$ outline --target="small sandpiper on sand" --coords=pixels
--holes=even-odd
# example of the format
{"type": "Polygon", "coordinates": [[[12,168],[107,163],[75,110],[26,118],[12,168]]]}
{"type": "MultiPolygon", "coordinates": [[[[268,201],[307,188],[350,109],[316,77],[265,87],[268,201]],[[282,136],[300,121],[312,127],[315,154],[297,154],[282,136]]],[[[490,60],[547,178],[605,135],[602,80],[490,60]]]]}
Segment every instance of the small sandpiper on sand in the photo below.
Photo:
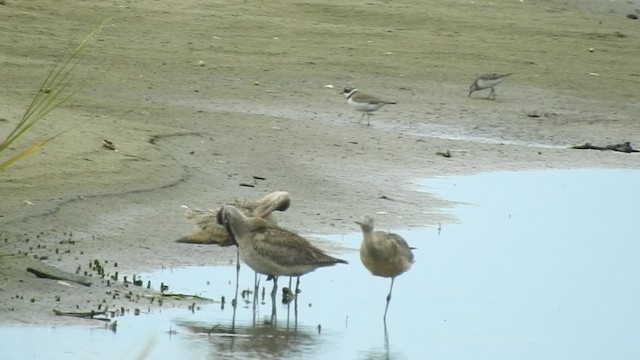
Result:
{"type": "Polygon", "coordinates": [[[495,73],[493,74],[483,74],[477,77],[470,86],[469,96],[471,96],[472,92],[488,88],[492,88],[487,99],[495,99],[495,87],[507,77],[513,73],[505,74],[499,74],[495,73]]]}

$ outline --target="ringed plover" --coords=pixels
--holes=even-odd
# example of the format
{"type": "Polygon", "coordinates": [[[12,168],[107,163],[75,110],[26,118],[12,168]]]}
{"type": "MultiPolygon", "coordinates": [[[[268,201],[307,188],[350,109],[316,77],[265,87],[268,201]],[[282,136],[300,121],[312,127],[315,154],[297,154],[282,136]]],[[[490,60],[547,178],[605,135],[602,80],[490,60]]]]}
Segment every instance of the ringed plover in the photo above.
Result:
{"type": "Polygon", "coordinates": [[[370,126],[370,113],[379,110],[383,106],[387,104],[396,104],[396,102],[383,100],[368,94],[361,92],[354,88],[346,88],[341,92],[347,99],[347,103],[351,106],[357,111],[359,111],[363,113],[359,121],[360,123],[366,114],[367,117],[367,126],[370,126]]]}

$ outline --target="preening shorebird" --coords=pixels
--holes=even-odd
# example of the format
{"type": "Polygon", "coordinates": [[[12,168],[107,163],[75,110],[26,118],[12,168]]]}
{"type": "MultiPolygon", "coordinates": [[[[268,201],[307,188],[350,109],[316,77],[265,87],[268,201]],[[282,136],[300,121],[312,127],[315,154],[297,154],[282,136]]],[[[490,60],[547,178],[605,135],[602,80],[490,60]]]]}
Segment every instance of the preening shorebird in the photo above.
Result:
{"type": "MultiPolygon", "coordinates": [[[[218,244],[222,246],[226,246],[235,245],[230,240],[229,234],[224,226],[218,225],[217,218],[220,208],[211,210],[191,209],[187,209],[184,214],[185,218],[199,227],[199,230],[176,241],[176,242],[202,244],[218,244]]],[[[263,218],[274,225],[278,224],[272,211],[286,211],[289,207],[291,203],[291,197],[289,193],[285,191],[276,191],[266,195],[258,200],[237,200],[230,204],[241,210],[246,215],[251,217],[255,216],[263,218]]]]}

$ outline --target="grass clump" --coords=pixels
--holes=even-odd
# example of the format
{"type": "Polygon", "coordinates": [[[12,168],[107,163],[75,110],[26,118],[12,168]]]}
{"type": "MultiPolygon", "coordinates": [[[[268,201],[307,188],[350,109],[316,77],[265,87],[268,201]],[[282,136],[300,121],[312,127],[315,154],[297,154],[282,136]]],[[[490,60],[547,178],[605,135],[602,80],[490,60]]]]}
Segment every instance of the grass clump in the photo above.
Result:
{"type": "MultiPolygon", "coordinates": [[[[69,56],[66,61],[60,60],[52,67],[44,81],[36,93],[21,119],[7,137],[0,144],[0,157],[7,152],[10,146],[34,125],[41,120],[53,110],[67,101],[74,94],[66,91],[69,83],[69,78],[75,68],[79,63],[81,59],[81,52],[103,27],[105,21],[88,34],[69,56]]],[[[5,160],[0,159],[0,172],[17,161],[22,159],[36,152],[47,143],[70,129],[66,130],[34,144],[5,160]]]]}

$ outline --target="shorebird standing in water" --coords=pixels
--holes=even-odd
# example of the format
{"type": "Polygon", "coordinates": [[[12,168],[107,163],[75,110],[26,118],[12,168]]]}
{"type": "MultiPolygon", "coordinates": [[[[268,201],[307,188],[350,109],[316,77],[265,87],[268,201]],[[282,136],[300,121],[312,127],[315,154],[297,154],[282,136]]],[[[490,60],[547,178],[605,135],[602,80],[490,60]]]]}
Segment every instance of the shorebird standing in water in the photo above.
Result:
{"type": "Polygon", "coordinates": [[[383,100],[368,94],[361,92],[354,88],[344,88],[341,94],[343,94],[347,99],[347,103],[351,106],[357,111],[361,111],[363,113],[359,121],[360,123],[366,114],[367,117],[367,126],[370,126],[370,113],[379,110],[383,106],[389,104],[396,104],[396,102],[383,100]]]}
{"type": "MultiPolygon", "coordinates": [[[[230,236],[225,226],[219,224],[217,218],[221,208],[213,210],[208,210],[188,209],[185,213],[185,217],[190,221],[198,226],[201,230],[177,240],[176,242],[202,244],[217,244],[221,246],[226,246],[237,245],[235,241],[230,236]]],[[[258,200],[237,200],[231,204],[235,206],[248,216],[256,216],[264,219],[271,224],[276,225],[276,220],[272,213],[274,211],[285,211],[289,208],[291,201],[291,197],[289,193],[285,191],[276,191],[266,195],[258,200]]],[[[256,271],[254,278],[254,299],[257,299],[259,284],[258,275],[256,271]]],[[[238,248],[236,261],[237,273],[237,277],[239,277],[240,263],[239,265],[240,255],[238,248]]]]}
{"type": "Polygon", "coordinates": [[[313,271],[321,267],[331,266],[340,263],[347,264],[347,261],[333,257],[313,245],[305,238],[292,232],[273,225],[260,217],[248,217],[235,207],[227,204],[221,208],[218,214],[218,222],[225,226],[231,237],[238,245],[241,259],[255,271],[273,278],[274,287],[270,296],[274,297],[277,290],[277,276],[294,276],[298,277],[313,271]]]}
{"type": "Polygon", "coordinates": [[[383,319],[386,321],[386,316],[391,298],[394,281],[397,276],[405,272],[410,268],[414,261],[414,256],[407,242],[399,235],[392,233],[380,231],[374,231],[374,219],[368,216],[363,216],[361,221],[355,221],[361,227],[363,234],[363,239],[360,250],[360,257],[363,264],[373,275],[383,277],[391,278],[391,284],[389,292],[386,299],[386,305],[383,319]]]}
{"type": "MultiPolygon", "coordinates": [[[[217,218],[220,208],[211,210],[187,209],[184,215],[186,219],[198,226],[201,229],[176,241],[183,243],[208,244],[218,244],[221,246],[230,246],[236,244],[230,240],[229,234],[225,227],[217,223],[217,218]]],[[[237,200],[230,204],[241,210],[246,215],[252,217],[254,216],[263,218],[272,224],[277,226],[277,222],[272,213],[274,211],[286,211],[289,207],[291,203],[291,197],[289,193],[285,191],[276,191],[266,195],[262,198],[258,200],[237,200]]]]}
{"type": "Polygon", "coordinates": [[[495,74],[483,74],[477,77],[470,86],[470,91],[468,96],[471,96],[472,92],[488,88],[491,88],[488,98],[491,99],[495,99],[495,87],[507,77],[513,73],[505,74],[495,74]]]}

